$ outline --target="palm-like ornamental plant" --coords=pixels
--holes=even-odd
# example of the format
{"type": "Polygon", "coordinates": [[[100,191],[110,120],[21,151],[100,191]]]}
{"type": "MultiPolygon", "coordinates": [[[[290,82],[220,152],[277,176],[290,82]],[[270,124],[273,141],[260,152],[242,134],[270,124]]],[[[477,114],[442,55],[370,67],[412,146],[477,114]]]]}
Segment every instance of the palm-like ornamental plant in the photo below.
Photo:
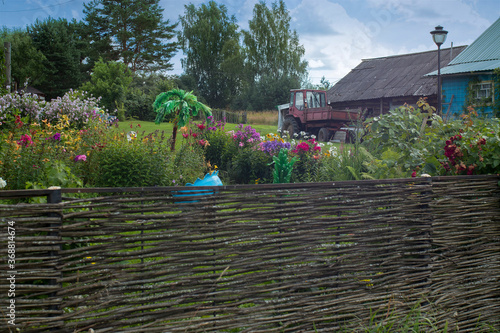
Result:
{"type": "Polygon", "coordinates": [[[178,127],[182,127],[186,125],[192,116],[197,116],[200,110],[206,117],[211,115],[211,109],[204,104],[198,101],[196,96],[191,92],[187,92],[181,89],[174,89],[167,92],[164,92],[158,95],[153,105],[154,110],[157,114],[155,121],[156,124],[160,124],[166,116],[173,113],[175,117],[173,124],[171,151],[175,150],[175,146],[178,127]]]}

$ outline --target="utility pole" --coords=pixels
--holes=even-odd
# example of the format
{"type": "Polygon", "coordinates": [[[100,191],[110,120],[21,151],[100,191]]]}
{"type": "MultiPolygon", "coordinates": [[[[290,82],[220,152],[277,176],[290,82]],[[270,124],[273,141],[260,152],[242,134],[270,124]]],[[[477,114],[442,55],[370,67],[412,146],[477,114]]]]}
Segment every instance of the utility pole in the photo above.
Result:
{"type": "Polygon", "coordinates": [[[12,92],[11,91],[11,43],[9,42],[4,42],[5,56],[6,77],[6,88],[8,93],[12,92]]]}

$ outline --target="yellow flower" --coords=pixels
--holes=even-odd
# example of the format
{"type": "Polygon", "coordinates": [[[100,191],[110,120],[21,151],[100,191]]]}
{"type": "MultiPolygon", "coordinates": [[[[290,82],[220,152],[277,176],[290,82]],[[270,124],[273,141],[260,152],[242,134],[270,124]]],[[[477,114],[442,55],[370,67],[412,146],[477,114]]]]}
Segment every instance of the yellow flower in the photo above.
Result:
{"type": "Polygon", "coordinates": [[[186,134],[189,130],[187,126],[184,126],[180,128],[181,132],[184,134],[186,134]]]}

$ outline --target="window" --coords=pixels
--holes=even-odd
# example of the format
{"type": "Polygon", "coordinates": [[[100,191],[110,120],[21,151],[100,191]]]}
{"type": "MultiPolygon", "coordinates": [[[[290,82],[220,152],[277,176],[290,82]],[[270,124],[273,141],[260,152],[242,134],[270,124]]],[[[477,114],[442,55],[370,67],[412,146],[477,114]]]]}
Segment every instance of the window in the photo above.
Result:
{"type": "Polygon", "coordinates": [[[308,106],[310,108],[314,108],[325,107],[326,105],[325,93],[321,92],[317,92],[307,91],[307,94],[306,94],[308,106]]]}
{"type": "Polygon", "coordinates": [[[493,87],[492,82],[485,81],[474,85],[475,99],[479,102],[492,102],[493,94],[493,87]]]}
{"type": "Polygon", "coordinates": [[[299,110],[304,110],[304,106],[303,93],[301,92],[297,92],[295,95],[295,107],[299,110]]]}

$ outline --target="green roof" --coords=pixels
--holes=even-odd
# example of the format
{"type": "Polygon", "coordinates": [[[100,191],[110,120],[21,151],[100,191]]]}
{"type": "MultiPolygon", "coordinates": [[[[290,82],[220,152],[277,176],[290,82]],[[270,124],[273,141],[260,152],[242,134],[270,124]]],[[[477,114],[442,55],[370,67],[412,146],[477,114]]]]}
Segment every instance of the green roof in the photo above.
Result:
{"type": "MultiPolygon", "coordinates": [[[[441,69],[441,75],[474,72],[490,71],[500,67],[500,18],[499,18],[471,44],[445,67],[441,69]]],[[[428,74],[426,75],[437,75],[437,70],[428,74]]]]}

